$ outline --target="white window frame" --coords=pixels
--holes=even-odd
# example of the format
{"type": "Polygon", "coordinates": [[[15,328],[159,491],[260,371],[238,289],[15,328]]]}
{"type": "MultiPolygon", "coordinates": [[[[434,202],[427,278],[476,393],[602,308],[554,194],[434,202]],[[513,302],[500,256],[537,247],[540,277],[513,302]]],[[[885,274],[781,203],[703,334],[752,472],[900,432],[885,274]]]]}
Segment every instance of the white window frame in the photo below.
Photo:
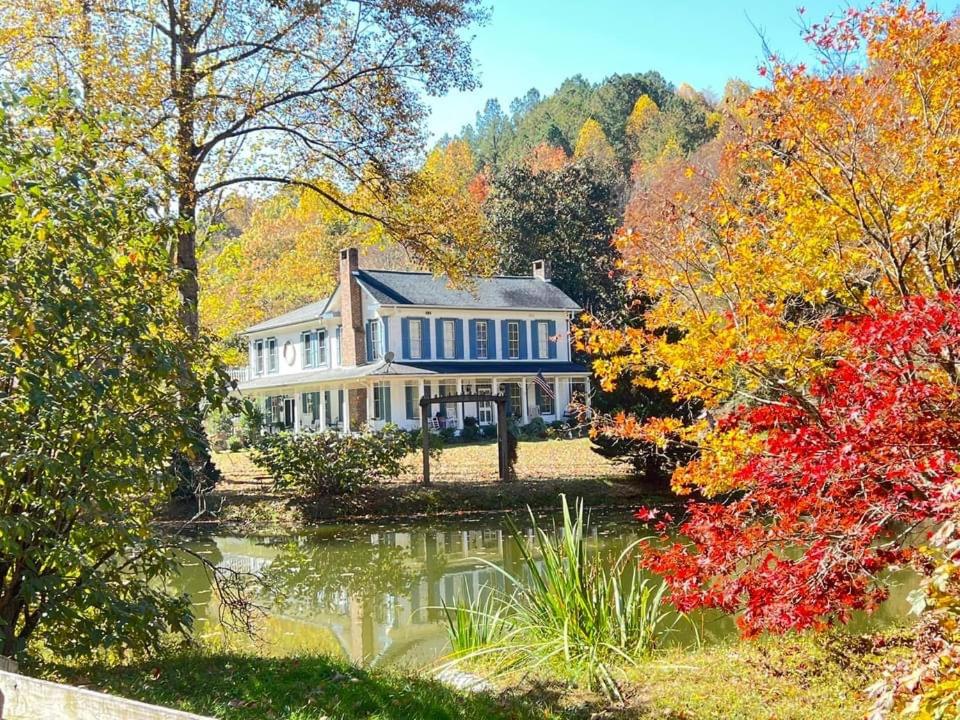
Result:
{"type": "Polygon", "coordinates": [[[279,372],[279,347],[277,339],[274,337],[266,338],[266,353],[267,357],[266,370],[267,374],[275,374],[279,372]]]}
{"type": "Polygon", "coordinates": [[[390,419],[384,417],[384,412],[386,404],[384,394],[390,392],[390,387],[389,383],[381,382],[373,383],[373,420],[378,421],[385,421],[390,419]]]}
{"type": "Polygon", "coordinates": [[[408,322],[408,331],[409,359],[422,359],[424,355],[423,350],[423,322],[420,318],[408,322]]]}
{"type": "Polygon", "coordinates": [[[377,319],[370,320],[370,333],[372,348],[372,359],[375,360],[381,359],[383,355],[382,330],[381,320],[377,319]]]}
{"type": "Polygon", "coordinates": [[[265,348],[265,344],[263,339],[254,340],[254,374],[259,376],[264,374],[266,369],[265,348]]]}
{"type": "Polygon", "coordinates": [[[508,359],[520,359],[520,325],[519,321],[507,321],[507,351],[508,359]]]}
{"type": "Polygon", "coordinates": [[[488,323],[484,319],[476,322],[476,338],[475,342],[476,354],[477,359],[488,359],[488,323]]]}
{"type": "Polygon", "coordinates": [[[538,321],[536,324],[536,328],[538,348],[538,358],[543,359],[549,358],[549,345],[548,326],[546,322],[538,321]]]}
{"type": "Polygon", "coordinates": [[[456,358],[456,321],[451,319],[442,319],[444,337],[443,350],[443,359],[452,359],[456,358]]]}
{"type": "Polygon", "coordinates": [[[327,345],[326,330],[322,328],[316,331],[316,350],[314,354],[314,366],[318,367],[327,366],[327,345]]]}
{"type": "Polygon", "coordinates": [[[303,368],[312,368],[316,366],[316,361],[313,344],[315,334],[310,331],[303,331],[301,335],[302,356],[303,368]]]}

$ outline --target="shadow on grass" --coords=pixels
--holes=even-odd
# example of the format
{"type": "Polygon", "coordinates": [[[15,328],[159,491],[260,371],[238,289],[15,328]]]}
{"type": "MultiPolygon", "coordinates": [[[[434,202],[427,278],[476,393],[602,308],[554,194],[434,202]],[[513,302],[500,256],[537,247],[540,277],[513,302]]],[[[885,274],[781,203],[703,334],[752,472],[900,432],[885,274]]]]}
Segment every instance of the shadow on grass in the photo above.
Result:
{"type": "Polygon", "coordinates": [[[511,697],[457,691],[436,681],[412,675],[359,668],[342,661],[320,655],[294,658],[264,658],[245,654],[181,652],[137,664],[109,667],[97,665],[58,669],[57,676],[68,682],[86,684],[104,692],[226,720],[319,720],[323,718],[343,720],[418,720],[471,719],[486,720],[540,718],[571,719],[584,716],[579,712],[572,714],[559,710],[551,693],[511,697]]]}

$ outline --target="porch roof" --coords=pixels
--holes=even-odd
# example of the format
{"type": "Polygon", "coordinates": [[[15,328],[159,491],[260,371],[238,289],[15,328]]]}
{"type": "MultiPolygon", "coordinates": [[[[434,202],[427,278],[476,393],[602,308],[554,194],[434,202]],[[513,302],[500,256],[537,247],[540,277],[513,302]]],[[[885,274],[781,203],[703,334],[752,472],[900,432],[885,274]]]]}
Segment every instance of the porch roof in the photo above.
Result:
{"type": "Polygon", "coordinates": [[[443,376],[462,377],[534,375],[541,371],[546,375],[586,375],[590,372],[582,365],[571,362],[547,361],[478,361],[444,362],[429,361],[419,362],[398,362],[388,363],[380,362],[345,368],[319,369],[289,374],[260,376],[239,384],[238,390],[245,391],[291,387],[301,385],[312,385],[355,380],[363,378],[443,376]]]}

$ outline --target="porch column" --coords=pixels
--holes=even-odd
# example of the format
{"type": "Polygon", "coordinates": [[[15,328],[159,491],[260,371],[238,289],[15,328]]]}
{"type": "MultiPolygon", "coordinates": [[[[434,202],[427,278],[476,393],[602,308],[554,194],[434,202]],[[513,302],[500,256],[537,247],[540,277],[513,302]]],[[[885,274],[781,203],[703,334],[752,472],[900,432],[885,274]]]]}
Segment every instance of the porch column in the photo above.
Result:
{"type": "Polygon", "coordinates": [[[299,434],[301,429],[301,413],[302,393],[293,393],[294,403],[294,434],[299,434]]]}
{"type": "Polygon", "coordinates": [[[521,389],[521,423],[525,425],[529,423],[527,383],[526,377],[521,377],[520,381],[521,389]]]}
{"type": "Polygon", "coordinates": [[[554,416],[555,420],[559,420],[562,416],[563,412],[561,409],[560,379],[557,375],[556,375],[553,382],[554,396],[554,416]]]}
{"type": "Polygon", "coordinates": [[[367,423],[371,423],[374,418],[374,383],[371,381],[367,383],[366,404],[367,412],[366,410],[367,419],[367,423]]]}
{"type": "Polygon", "coordinates": [[[350,420],[349,397],[349,391],[345,384],[343,395],[343,404],[341,410],[341,434],[350,434],[350,420]]]}
{"type": "Polygon", "coordinates": [[[320,401],[320,407],[315,408],[315,413],[319,413],[320,427],[321,432],[326,432],[327,430],[326,412],[329,400],[329,390],[322,390],[319,395],[320,401]]]}
{"type": "MultiPolygon", "coordinates": [[[[462,430],[464,413],[463,403],[459,402],[456,405],[457,427],[462,430]]],[[[462,378],[458,377],[456,383],[456,391],[458,395],[463,394],[463,385],[462,378]]]]}

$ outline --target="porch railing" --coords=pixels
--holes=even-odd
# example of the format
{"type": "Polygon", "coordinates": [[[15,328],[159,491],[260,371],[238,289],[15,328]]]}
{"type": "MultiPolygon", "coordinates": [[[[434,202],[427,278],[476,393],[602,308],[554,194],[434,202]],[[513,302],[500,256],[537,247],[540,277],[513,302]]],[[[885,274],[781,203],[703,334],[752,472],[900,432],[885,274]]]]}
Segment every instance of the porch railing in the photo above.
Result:
{"type": "Polygon", "coordinates": [[[248,381],[249,368],[246,366],[240,366],[236,367],[231,367],[226,370],[231,380],[241,383],[248,381]]]}

